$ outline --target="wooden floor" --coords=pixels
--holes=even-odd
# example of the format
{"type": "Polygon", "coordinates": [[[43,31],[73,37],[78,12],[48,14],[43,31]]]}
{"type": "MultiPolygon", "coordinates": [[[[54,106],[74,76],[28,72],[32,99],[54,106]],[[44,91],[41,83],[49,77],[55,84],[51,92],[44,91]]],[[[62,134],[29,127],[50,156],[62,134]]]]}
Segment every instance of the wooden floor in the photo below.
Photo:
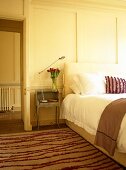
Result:
{"type": "MultiPolygon", "coordinates": [[[[9,112],[7,113],[0,113],[0,134],[4,134],[15,133],[25,132],[24,127],[23,121],[21,119],[21,114],[18,112],[9,112]]],[[[40,125],[39,130],[44,130],[49,129],[60,128],[57,125],[49,125],[45,126],[41,126],[40,125]]],[[[65,124],[61,124],[60,127],[61,128],[66,127],[66,125],[65,124]]],[[[37,127],[33,127],[32,130],[38,130],[38,128],[37,127]]]]}
{"type": "Polygon", "coordinates": [[[20,132],[24,132],[24,129],[23,122],[24,121],[20,120],[16,119],[18,120],[0,120],[0,134],[16,133],[20,132]]]}
{"type": "Polygon", "coordinates": [[[0,112],[0,134],[6,134],[11,133],[22,132],[24,131],[24,127],[23,122],[21,119],[21,112],[0,112]]]}

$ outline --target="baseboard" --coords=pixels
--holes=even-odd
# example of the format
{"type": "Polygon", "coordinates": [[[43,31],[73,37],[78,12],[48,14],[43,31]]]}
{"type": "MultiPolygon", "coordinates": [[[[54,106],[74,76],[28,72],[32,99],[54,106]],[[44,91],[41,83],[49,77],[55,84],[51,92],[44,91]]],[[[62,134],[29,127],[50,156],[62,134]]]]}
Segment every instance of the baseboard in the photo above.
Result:
{"type": "MultiPolygon", "coordinates": [[[[40,119],[39,124],[40,126],[45,125],[43,126],[48,125],[55,125],[56,123],[56,121],[52,120],[45,120],[41,121],[40,119]]],[[[37,121],[36,120],[32,120],[31,123],[33,127],[36,126],[37,126],[37,121]]],[[[64,124],[65,122],[65,120],[64,119],[60,119],[59,122],[59,124],[64,124]]]]}
{"type": "Polygon", "coordinates": [[[15,106],[13,106],[12,111],[21,111],[21,107],[15,106]]]}

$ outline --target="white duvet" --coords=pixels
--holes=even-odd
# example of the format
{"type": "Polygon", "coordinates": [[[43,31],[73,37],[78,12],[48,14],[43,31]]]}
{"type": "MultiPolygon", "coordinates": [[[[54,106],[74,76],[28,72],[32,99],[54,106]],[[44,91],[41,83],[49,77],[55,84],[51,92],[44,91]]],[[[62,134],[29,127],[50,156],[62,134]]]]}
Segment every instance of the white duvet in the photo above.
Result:
{"type": "MultiPolygon", "coordinates": [[[[60,117],[64,119],[66,119],[85,129],[87,132],[95,136],[97,129],[100,118],[101,115],[104,109],[110,102],[119,98],[126,98],[126,94],[111,94],[93,95],[87,95],[83,96],[75,94],[70,94],[66,96],[62,103],[61,108],[61,112],[60,117]]],[[[125,153],[126,153],[126,113],[124,117],[125,118],[123,118],[117,141],[117,147],[118,151],[125,153]]]]}

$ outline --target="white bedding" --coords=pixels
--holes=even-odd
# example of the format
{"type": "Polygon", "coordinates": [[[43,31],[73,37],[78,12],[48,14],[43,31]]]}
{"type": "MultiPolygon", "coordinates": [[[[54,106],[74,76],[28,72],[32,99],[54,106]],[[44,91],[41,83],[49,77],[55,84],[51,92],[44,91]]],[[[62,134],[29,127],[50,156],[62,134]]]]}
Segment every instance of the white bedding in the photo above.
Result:
{"type": "MultiPolygon", "coordinates": [[[[119,98],[126,98],[126,94],[124,93],[122,94],[111,94],[93,95],[86,95],[82,96],[77,94],[70,94],[66,96],[62,103],[61,108],[61,115],[60,113],[61,118],[66,119],[85,129],[87,132],[93,135],[95,135],[97,130],[98,125],[102,112],[104,109],[110,102],[119,98]]],[[[125,115],[122,122],[117,141],[117,148],[119,152],[121,152],[126,153],[126,113],[125,115]]]]}

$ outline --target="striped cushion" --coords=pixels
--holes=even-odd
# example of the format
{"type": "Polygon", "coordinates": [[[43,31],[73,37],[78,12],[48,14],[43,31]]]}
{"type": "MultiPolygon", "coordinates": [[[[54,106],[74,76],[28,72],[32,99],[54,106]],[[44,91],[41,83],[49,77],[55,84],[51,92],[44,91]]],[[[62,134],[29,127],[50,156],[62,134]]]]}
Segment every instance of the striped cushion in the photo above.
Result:
{"type": "Polygon", "coordinates": [[[106,82],[106,93],[126,93],[126,80],[122,78],[109,76],[105,76],[106,82]]]}

